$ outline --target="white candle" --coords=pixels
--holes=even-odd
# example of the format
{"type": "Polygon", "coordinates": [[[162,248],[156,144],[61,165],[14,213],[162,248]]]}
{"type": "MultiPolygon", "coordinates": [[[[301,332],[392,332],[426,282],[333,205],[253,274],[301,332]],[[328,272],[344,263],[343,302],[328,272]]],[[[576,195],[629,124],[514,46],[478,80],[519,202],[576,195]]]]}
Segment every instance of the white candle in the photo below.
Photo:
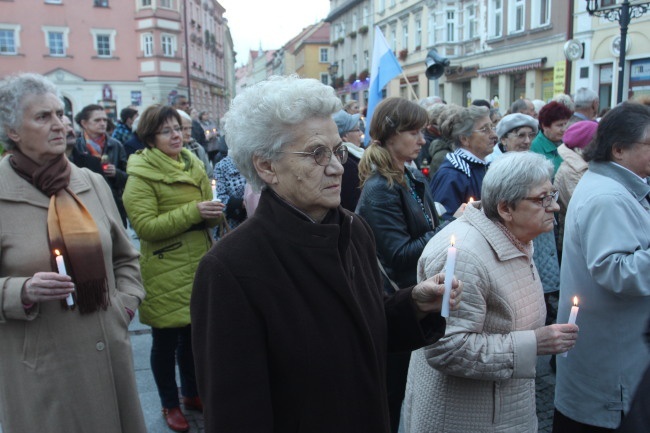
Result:
{"type": "Polygon", "coordinates": [[[217,180],[213,179],[211,185],[213,198],[212,201],[215,202],[220,202],[220,200],[217,195],[216,185],[216,181],[217,180]]]}
{"type": "Polygon", "coordinates": [[[473,197],[470,197],[468,201],[468,204],[470,204],[474,202],[474,201],[473,197]]]}
{"type": "Polygon", "coordinates": [[[449,304],[453,278],[455,269],[455,265],[457,250],[454,246],[455,242],[454,235],[451,238],[451,245],[448,251],[447,260],[445,266],[445,289],[442,302],[441,315],[443,317],[449,317],[449,304]]]}
{"type": "MultiPolygon", "coordinates": [[[[68,275],[67,272],[64,261],[63,257],[58,249],[55,249],[54,252],[56,256],[55,259],[59,275],[68,275]]],[[[71,293],[67,295],[66,301],[67,305],[71,308],[74,304],[74,301],[71,293]]]]}
{"type": "MultiPolygon", "coordinates": [[[[573,301],[573,305],[571,309],[570,314],[568,321],[568,324],[575,324],[577,316],[579,309],[578,304],[578,300],[577,296],[574,296],[573,301]]],[[[565,352],[561,354],[563,355],[561,356],[566,357],[568,353],[568,352],[565,352]]]]}

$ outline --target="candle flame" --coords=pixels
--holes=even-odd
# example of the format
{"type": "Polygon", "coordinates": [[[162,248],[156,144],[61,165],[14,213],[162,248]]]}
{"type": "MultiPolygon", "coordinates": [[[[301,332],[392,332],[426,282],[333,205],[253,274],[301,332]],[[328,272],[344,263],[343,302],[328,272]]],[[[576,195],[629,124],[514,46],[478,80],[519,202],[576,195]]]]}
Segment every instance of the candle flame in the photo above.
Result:
{"type": "Polygon", "coordinates": [[[468,203],[473,203],[474,201],[473,197],[470,197],[468,203]]]}
{"type": "Polygon", "coordinates": [[[578,300],[577,296],[574,296],[573,300],[573,304],[574,306],[578,306],[578,300]]]}
{"type": "Polygon", "coordinates": [[[216,180],[214,179],[212,179],[211,184],[212,182],[212,187],[216,187],[216,180]]]}
{"type": "Polygon", "coordinates": [[[455,237],[453,234],[451,237],[451,246],[453,247],[455,244],[455,237]]]}
{"type": "Polygon", "coordinates": [[[55,249],[54,252],[57,256],[60,256],[61,254],[59,250],[57,249],[55,249]]]}

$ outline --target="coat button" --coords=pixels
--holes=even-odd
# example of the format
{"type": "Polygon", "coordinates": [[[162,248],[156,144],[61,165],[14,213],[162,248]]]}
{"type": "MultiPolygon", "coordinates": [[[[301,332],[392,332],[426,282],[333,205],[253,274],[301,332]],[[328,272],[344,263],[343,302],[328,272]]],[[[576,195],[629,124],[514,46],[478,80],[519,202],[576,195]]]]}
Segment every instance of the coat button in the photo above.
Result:
{"type": "Polygon", "coordinates": [[[104,350],[105,346],[104,342],[100,341],[96,343],[96,348],[99,352],[100,351],[104,350]]]}

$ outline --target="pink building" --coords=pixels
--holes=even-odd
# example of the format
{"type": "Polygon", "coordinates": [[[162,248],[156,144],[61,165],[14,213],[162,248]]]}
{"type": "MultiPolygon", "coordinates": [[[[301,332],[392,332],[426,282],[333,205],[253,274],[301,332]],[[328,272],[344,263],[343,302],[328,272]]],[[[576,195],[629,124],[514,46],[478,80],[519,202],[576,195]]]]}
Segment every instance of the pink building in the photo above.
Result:
{"type": "Polygon", "coordinates": [[[165,103],[176,93],[189,94],[196,109],[217,113],[218,107],[226,105],[219,98],[217,88],[224,85],[223,42],[226,23],[223,19],[224,9],[214,0],[210,1],[208,9],[201,8],[199,0],[2,0],[0,4],[0,75],[28,71],[41,73],[51,78],[59,88],[66,104],[66,111],[73,114],[89,103],[101,103],[114,115],[128,105],[145,107],[153,103],[165,103]],[[192,44],[185,32],[190,19],[201,23],[205,30],[210,32],[210,43],[196,47],[192,44]],[[193,70],[190,64],[190,60],[197,65],[193,70]],[[187,51],[194,58],[188,60],[187,51]]]}

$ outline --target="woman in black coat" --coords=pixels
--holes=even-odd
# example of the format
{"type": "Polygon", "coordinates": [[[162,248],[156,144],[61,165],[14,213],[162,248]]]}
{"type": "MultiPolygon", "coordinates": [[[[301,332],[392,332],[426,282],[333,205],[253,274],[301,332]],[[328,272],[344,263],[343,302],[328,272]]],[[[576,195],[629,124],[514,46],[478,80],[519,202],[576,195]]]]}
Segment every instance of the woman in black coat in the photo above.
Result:
{"type": "MultiPolygon", "coordinates": [[[[236,97],[226,115],[226,131],[231,155],[239,169],[255,189],[263,190],[255,214],[215,245],[203,259],[196,274],[191,304],[193,342],[198,386],[204,406],[205,432],[387,433],[389,428],[385,378],[387,350],[405,351],[434,342],[444,334],[445,321],[439,314],[443,289],[441,275],[387,297],[383,290],[372,233],[365,221],[340,206],[341,179],[348,154],[331,115],[341,108],[333,89],[316,80],[293,77],[273,77],[248,88],[236,97]]],[[[461,288],[457,283],[450,305],[456,307],[461,288]]]]}
{"type": "MultiPolygon", "coordinates": [[[[393,293],[399,289],[416,284],[416,271],[418,260],[428,241],[442,228],[426,180],[418,170],[411,170],[406,166],[417,157],[424,142],[423,129],[429,121],[426,110],[417,104],[402,98],[387,98],[377,105],[372,118],[370,128],[371,143],[362,156],[359,167],[362,190],[356,212],[367,221],[373,232],[377,245],[377,257],[385,276],[384,287],[387,293],[393,293]]],[[[389,354],[387,381],[392,431],[397,433],[401,406],[404,395],[410,352],[389,354]]],[[[457,213],[462,213],[462,207],[457,213]]]]}

